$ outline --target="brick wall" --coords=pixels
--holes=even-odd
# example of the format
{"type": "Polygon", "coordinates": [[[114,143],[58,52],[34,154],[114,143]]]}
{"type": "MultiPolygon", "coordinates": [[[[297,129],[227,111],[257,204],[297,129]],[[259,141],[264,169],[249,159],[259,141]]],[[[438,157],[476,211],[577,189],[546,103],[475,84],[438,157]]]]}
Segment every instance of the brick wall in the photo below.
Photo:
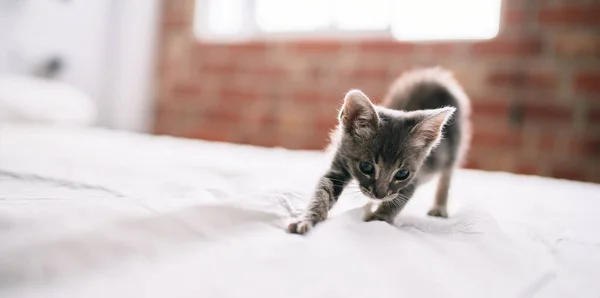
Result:
{"type": "Polygon", "coordinates": [[[193,0],[166,0],[163,9],[161,49],[157,84],[156,133],[211,140],[306,149],[320,149],[326,144],[328,131],[334,126],[337,112],[345,92],[351,88],[361,88],[375,101],[381,100],[390,82],[404,71],[414,66],[440,65],[452,69],[471,97],[474,108],[474,136],[468,167],[600,182],[600,1],[568,0],[504,0],[500,35],[493,40],[481,42],[450,42],[421,44],[399,43],[389,40],[334,40],[251,42],[232,45],[199,43],[192,34],[193,0]]]}

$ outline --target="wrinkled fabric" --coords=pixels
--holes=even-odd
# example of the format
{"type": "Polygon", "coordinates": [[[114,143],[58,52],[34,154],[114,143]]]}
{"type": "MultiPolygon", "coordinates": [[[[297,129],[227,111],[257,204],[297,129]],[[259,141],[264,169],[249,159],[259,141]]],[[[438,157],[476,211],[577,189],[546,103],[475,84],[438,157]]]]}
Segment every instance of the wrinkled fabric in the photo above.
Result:
{"type": "Polygon", "coordinates": [[[326,221],[304,236],[287,234],[284,229],[291,216],[297,215],[309,198],[316,182],[327,166],[327,157],[320,152],[293,151],[150,136],[96,129],[77,129],[6,125],[0,127],[0,297],[503,297],[598,297],[600,290],[600,218],[596,214],[600,207],[600,185],[536,177],[468,170],[458,171],[450,191],[450,219],[446,220],[424,216],[433,201],[435,182],[422,186],[393,225],[379,222],[362,223],[362,207],[367,201],[352,184],[348,187],[326,221]]]}

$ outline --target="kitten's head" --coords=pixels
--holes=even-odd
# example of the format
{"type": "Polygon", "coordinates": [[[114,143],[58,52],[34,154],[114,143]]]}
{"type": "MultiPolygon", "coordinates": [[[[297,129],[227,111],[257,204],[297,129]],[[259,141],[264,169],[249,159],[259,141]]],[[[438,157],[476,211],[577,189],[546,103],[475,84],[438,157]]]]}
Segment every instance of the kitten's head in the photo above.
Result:
{"type": "Polygon", "coordinates": [[[373,105],[365,94],[357,90],[351,90],[346,96],[339,116],[341,136],[338,152],[347,165],[350,172],[360,185],[363,193],[373,199],[390,200],[402,189],[411,184],[424,160],[430,152],[440,141],[443,127],[456,109],[452,107],[408,112],[393,110],[373,105]]]}

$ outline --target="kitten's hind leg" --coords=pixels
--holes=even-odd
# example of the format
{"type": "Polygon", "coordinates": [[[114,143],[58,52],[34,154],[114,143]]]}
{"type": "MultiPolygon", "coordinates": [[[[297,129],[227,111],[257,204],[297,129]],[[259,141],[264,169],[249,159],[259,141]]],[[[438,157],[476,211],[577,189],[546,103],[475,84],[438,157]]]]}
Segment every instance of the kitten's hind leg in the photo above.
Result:
{"type": "Polygon", "coordinates": [[[448,217],[447,208],[447,200],[452,174],[455,168],[451,167],[442,171],[438,182],[435,200],[433,207],[429,210],[428,215],[431,216],[446,218],[448,217]]]}

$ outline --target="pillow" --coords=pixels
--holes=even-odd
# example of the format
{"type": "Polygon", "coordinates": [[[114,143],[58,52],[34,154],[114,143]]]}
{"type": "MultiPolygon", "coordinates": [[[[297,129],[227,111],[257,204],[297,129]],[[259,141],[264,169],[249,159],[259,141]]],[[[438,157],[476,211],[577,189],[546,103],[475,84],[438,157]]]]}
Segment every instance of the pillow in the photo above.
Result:
{"type": "Polygon", "coordinates": [[[96,105],[93,100],[79,89],[65,83],[41,78],[22,76],[0,76],[0,122],[23,123],[38,123],[83,126],[93,125],[96,121],[97,115],[96,105]]]}

